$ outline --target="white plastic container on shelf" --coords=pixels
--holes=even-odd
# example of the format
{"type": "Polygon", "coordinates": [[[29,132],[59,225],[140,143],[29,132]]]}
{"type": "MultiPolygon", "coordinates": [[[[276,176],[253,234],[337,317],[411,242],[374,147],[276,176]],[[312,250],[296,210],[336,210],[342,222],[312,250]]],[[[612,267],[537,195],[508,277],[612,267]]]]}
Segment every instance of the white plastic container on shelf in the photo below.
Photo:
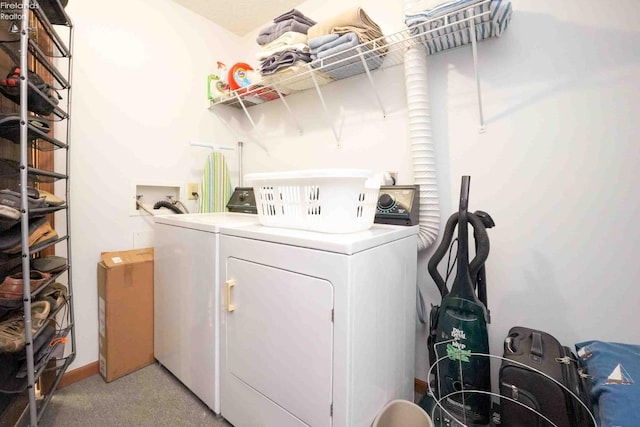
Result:
{"type": "Polygon", "coordinates": [[[380,185],[379,179],[372,171],[355,169],[319,169],[309,170],[248,174],[243,178],[254,190],[259,221],[262,225],[276,227],[291,228],[330,233],[348,233],[366,230],[373,224],[380,185]]]}

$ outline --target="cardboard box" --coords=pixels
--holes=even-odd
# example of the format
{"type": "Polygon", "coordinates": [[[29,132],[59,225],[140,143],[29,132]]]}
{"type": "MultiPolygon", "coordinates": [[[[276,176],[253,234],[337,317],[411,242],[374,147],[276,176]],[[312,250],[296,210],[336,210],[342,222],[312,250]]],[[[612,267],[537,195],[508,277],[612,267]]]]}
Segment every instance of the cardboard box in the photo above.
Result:
{"type": "Polygon", "coordinates": [[[99,367],[102,377],[109,382],[154,363],[153,287],[154,281],[153,248],[114,252],[105,252],[101,254],[102,261],[98,263],[99,331],[99,367]]]}

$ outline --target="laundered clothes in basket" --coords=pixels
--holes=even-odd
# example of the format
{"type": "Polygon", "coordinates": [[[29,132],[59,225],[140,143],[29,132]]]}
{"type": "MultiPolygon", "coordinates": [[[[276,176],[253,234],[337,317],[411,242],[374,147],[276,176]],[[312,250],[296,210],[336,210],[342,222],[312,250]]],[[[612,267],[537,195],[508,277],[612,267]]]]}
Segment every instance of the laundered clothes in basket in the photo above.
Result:
{"type": "Polygon", "coordinates": [[[510,0],[493,0],[489,2],[485,0],[458,0],[450,2],[425,1],[421,3],[437,4],[435,6],[421,11],[406,13],[405,22],[413,36],[420,34],[421,41],[425,44],[428,54],[433,54],[447,49],[464,45],[471,42],[468,9],[473,8],[475,34],[476,40],[482,40],[491,37],[500,37],[508,27],[512,14],[512,6],[510,0]]]}

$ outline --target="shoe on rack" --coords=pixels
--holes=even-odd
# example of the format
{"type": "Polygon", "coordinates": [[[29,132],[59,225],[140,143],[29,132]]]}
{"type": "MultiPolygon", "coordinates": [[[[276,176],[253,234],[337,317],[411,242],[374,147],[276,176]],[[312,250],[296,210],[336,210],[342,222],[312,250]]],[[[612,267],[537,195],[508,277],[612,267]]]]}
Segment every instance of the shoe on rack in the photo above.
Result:
{"type": "MultiPolygon", "coordinates": [[[[46,217],[40,217],[29,221],[29,248],[38,245],[44,244],[57,239],[58,235],[49,223],[46,217]]],[[[20,253],[22,249],[21,240],[21,224],[18,224],[8,230],[0,234],[0,251],[9,254],[15,254],[20,253]]]]}
{"type": "MultiPolygon", "coordinates": [[[[8,189],[2,189],[0,192],[0,205],[8,206],[13,208],[20,211],[21,205],[21,192],[15,191],[8,189]]],[[[37,208],[41,208],[46,207],[46,201],[45,197],[41,197],[38,192],[29,194],[28,191],[27,199],[28,209],[31,210],[37,208]]]]}
{"type": "Polygon", "coordinates": [[[62,271],[67,265],[67,259],[63,257],[54,255],[48,255],[43,257],[37,258],[32,260],[31,264],[32,268],[40,272],[55,273],[62,271]]]}
{"type": "MultiPolygon", "coordinates": [[[[21,119],[19,114],[10,113],[10,114],[0,113],[0,138],[4,138],[16,144],[20,144],[20,123],[21,119]]],[[[28,120],[30,126],[28,129],[27,139],[31,142],[41,137],[38,133],[33,131],[34,128],[45,134],[49,133],[51,127],[48,120],[35,116],[30,116],[28,120]]]]}
{"type": "MultiPolygon", "coordinates": [[[[11,299],[22,299],[24,290],[23,287],[23,273],[21,270],[20,272],[7,276],[0,286],[0,298],[11,299]]],[[[31,270],[29,274],[30,290],[32,292],[36,290],[40,286],[50,279],[51,275],[48,273],[42,272],[35,270],[31,270]]]]}
{"type": "Polygon", "coordinates": [[[65,201],[61,198],[57,196],[54,194],[42,189],[38,189],[39,196],[44,198],[47,205],[50,206],[60,206],[65,204],[65,201]]]}
{"type": "Polygon", "coordinates": [[[52,310],[55,310],[65,302],[68,294],[68,291],[66,286],[58,282],[53,282],[48,285],[38,294],[37,299],[39,301],[49,301],[52,310]]]}
{"type": "MultiPolygon", "coordinates": [[[[19,223],[21,218],[21,195],[18,191],[14,191],[9,189],[2,189],[0,192],[0,231],[7,230],[19,223]]],[[[33,209],[44,208],[48,206],[45,195],[40,195],[37,189],[29,187],[27,195],[27,200],[29,212],[29,217],[33,218],[37,216],[42,216],[42,213],[34,212],[33,209]]]]}
{"type": "MultiPolygon", "coordinates": [[[[59,102],[60,96],[48,83],[44,81],[40,75],[31,70],[27,70],[27,75],[29,83],[27,101],[27,107],[29,111],[42,115],[48,115],[52,113],[59,102]]],[[[0,93],[10,100],[19,105],[21,101],[20,84],[22,71],[19,66],[14,66],[9,72],[6,78],[0,80],[0,93]]]]}
{"type": "Polygon", "coordinates": [[[21,214],[19,210],[12,208],[8,206],[0,205],[0,232],[7,230],[13,227],[20,222],[20,218],[21,214]]]}
{"type": "Polygon", "coordinates": [[[31,305],[32,331],[35,334],[43,325],[47,319],[49,315],[51,308],[51,304],[47,301],[34,301],[31,305]]]}
{"type": "Polygon", "coordinates": [[[23,308],[23,304],[22,299],[10,299],[0,298],[0,322],[10,317],[23,308]]]}
{"type": "MultiPolygon", "coordinates": [[[[0,352],[17,352],[22,350],[25,346],[25,326],[23,314],[21,313],[0,323],[0,352]]],[[[32,327],[32,333],[36,333],[40,329],[47,319],[50,312],[50,305],[48,301],[36,301],[31,305],[32,327]]]]}
{"type": "Polygon", "coordinates": [[[19,209],[1,204],[0,205],[0,217],[4,219],[11,220],[16,220],[13,224],[17,223],[20,219],[21,218],[21,214],[19,209]]]}

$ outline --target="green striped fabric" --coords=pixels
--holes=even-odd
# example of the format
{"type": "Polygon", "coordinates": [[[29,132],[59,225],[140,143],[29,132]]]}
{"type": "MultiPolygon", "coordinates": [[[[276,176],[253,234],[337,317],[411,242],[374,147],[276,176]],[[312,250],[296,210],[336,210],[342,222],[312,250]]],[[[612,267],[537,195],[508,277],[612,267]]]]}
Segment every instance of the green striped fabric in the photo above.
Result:
{"type": "Polygon", "coordinates": [[[226,207],[232,193],[231,183],[227,166],[224,156],[218,152],[213,152],[208,156],[204,166],[203,177],[201,185],[202,192],[199,202],[199,211],[203,213],[212,212],[224,212],[228,210],[226,207]]]}

